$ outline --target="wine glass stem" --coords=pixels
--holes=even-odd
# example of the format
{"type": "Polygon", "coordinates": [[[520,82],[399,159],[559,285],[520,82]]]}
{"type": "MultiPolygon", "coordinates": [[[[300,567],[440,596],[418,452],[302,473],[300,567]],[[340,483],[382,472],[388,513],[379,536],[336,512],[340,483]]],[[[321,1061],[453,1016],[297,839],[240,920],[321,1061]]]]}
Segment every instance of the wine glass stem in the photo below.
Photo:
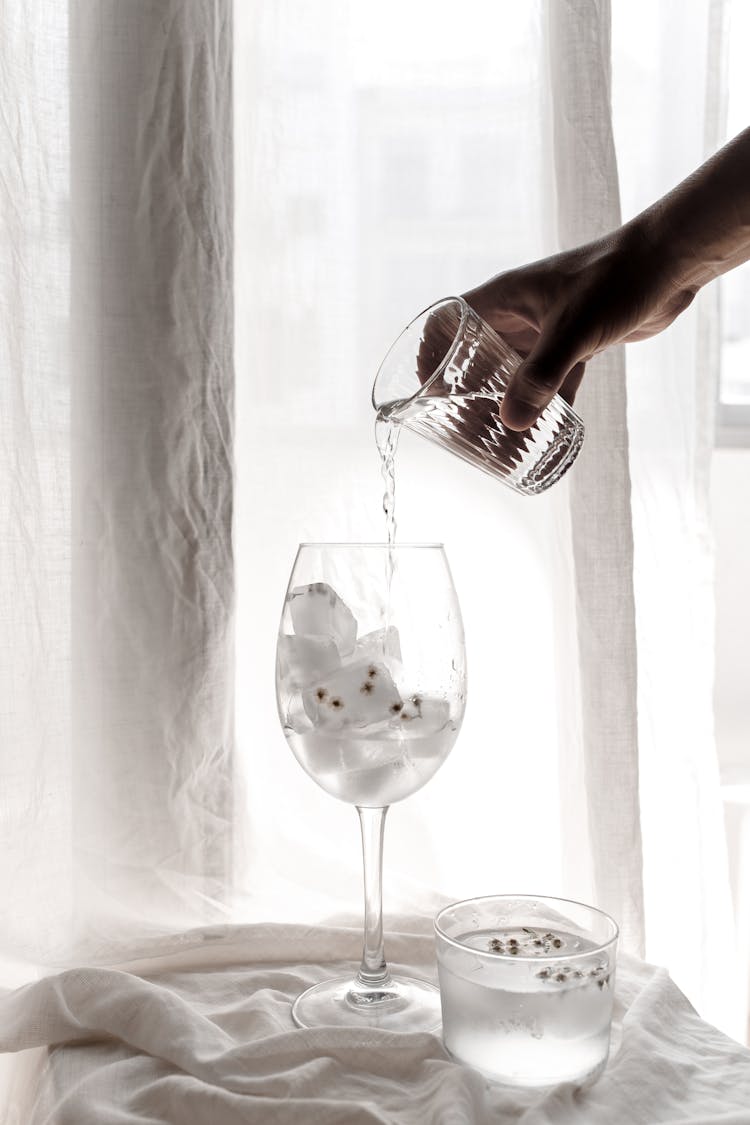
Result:
{"type": "Polygon", "coordinates": [[[384,955],[382,912],[382,861],[385,818],[389,808],[358,807],[362,840],[364,875],[364,894],[365,908],[363,957],[357,980],[366,987],[380,986],[391,979],[384,955]]]}

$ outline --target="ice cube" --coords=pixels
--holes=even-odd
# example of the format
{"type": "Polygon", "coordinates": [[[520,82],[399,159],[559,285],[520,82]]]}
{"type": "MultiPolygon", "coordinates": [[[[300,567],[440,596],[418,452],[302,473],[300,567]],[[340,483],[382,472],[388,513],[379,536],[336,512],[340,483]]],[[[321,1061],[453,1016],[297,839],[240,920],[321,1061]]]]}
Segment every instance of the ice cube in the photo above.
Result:
{"type": "Polygon", "coordinates": [[[288,596],[294,631],[298,636],[328,636],[334,641],[341,655],[348,655],[353,651],[357,634],[357,623],[350,609],[331,586],[323,581],[295,587],[288,596]]]}
{"type": "Polygon", "coordinates": [[[299,692],[295,692],[282,701],[283,726],[298,734],[305,734],[313,730],[312,723],[304,708],[302,697],[299,692]]]}
{"type": "Polygon", "coordinates": [[[285,687],[292,690],[306,686],[318,679],[323,677],[340,666],[341,662],[338,649],[332,638],[328,636],[309,636],[283,635],[278,639],[277,652],[280,678],[285,687]]]}
{"type": "Polygon", "coordinates": [[[366,634],[358,639],[353,653],[349,659],[352,661],[356,660],[379,661],[392,668],[394,664],[401,665],[401,657],[400,640],[397,628],[392,625],[366,634]]]}
{"type": "Polygon", "coordinates": [[[339,729],[377,723],[399,713],[403,704],[391,675],[384,664],[374,661],[358,661],[343,666],[329,675],[321,678],[303,692],[303,702],[305,710],[315,726],[339,729]]]}
{"type": "Polygon", "coordinates": [[[443,729],[450,720],[450,705],[446,699],[416,694],[405,699],[391,725],[418,737],[428,734],[436,733],[443,729]]]}
{"type": "Polygon", "coordinates": [[[309,729],[305,736],[298,741],[295,751],[300,758],[305,769],[314,777],[324,774],[339,773],[346,768],[345,752],[347,745],[345,741],[340,738],[331,737],[329,733],[319,734],[313,729],[309,729]]]}

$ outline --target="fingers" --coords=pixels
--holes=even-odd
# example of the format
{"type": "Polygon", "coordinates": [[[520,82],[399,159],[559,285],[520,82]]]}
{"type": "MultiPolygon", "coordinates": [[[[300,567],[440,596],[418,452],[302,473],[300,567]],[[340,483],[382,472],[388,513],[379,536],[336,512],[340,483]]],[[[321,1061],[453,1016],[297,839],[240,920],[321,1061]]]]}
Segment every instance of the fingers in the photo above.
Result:
{"type": "Polygon", "coordinates": [[[489,282],[463,294],[464,298],[477,314],[504,338],[509,340],[511,335],[520,331],[532,333],[535,340],[539,330],[539,316],[533,299],[534,291],[529,294],[527,284],[523,278],[523,271],[511,271],[494,278],[489,282]]]}
{"type": "Polygon", "coordinates": [[[565,343],[557,333],[543,332],[526,359],[519,367],[509,384],[501,406],[501,420],[507,429],[518,431],[526,429],[533,425],[555,394],[565,386],[566,394],[574,396],[583,375],[585,365],[579,352],[570,342],[565,343]]]}
{"type": "MultiPolygon", "coordinates": [[[[428,382],[441,365],[455,338],[459,328],[460,314],[452,304],[445,304],[438,307],[436,311],[430,314],[424,324],[418,347],[417,362],[417,374],[421,384],[428,382]]],[[[441,388],[437,387],[436,393],[441,393],[441,388]]]]}
{"type": "Polygon", "coordinates": [[[557,393],[572,407],[579,387],[585,373],[586,361],[580,361],[571,369],[557,393]]]}
{"type": "Polygon", "coordinates": [[[482,318],[525,358],[510,382],[501,406],[500,418],[507,430],[522,431],[533,425],[556,393],[560,393],[571,404],[584,375],[585,363],[592,351],[591,333],[584,328],[585,318],[573,315],[574,304],[569,293],[560,301],[558,270],[551,262],[503,273],[464,296],[482,318]]]}

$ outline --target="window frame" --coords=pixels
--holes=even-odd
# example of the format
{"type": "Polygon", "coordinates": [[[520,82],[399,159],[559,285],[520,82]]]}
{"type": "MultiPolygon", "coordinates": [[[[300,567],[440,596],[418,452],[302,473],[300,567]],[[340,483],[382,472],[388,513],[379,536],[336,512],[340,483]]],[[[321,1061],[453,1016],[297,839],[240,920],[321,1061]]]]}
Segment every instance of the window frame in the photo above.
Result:
{"type": "MultiPolygon", "coordinates": [[[[730,403],[724,402],[719,398],[717,402],[716,411],[715,444],[716,448],[750,448],[750,404],[730,403]]],[[[719,393],[721,388],[719,384],[719,393]]]]}

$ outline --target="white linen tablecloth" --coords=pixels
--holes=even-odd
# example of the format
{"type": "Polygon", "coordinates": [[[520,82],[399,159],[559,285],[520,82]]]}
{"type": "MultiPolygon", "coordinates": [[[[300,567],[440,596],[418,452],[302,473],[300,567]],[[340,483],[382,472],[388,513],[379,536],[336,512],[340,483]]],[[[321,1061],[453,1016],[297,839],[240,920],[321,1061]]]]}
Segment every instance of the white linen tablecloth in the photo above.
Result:
{"type": "MultiPolygon", "coordinates": [[[[664,970],[621,956],[618,969],[612,1058],[600,1082],[583,1092],[564,1085],[544,1094],[489,1086],[479,1074],[450,1060],[438,1036],[354,1029],[298,1030],[291,1023],[290,1002],[304,987],[350,967],[360,956],[361,932],[348,926],[322,928],[271,924],[193,931],[152,947],[147,957],[118,968],[78,967],[0,995],[0,1051],[22,1051],[3,1125],[287,1125],[486,1125],[580,1125],[750,1125],[750,1052],[701,1020],[664,970]]],[[[386,952],[393,967],[437,979],[430,919],[401,919],[389,923],[386,952]]]]}

